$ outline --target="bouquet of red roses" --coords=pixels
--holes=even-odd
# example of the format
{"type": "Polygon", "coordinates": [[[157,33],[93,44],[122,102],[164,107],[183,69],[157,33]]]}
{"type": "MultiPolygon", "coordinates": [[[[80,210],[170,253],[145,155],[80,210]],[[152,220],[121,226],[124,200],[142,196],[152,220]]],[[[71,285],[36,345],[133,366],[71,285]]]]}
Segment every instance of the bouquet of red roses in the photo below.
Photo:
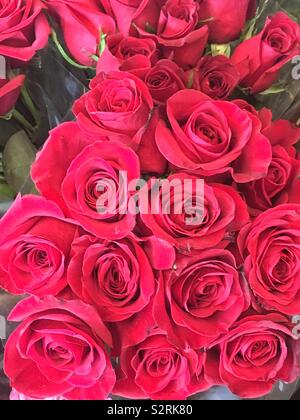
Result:
{"type": "MultiPolygon", "coordinates": [[[[182,400],[221,384],[241,398],[256,398],[269,394],[278,382],[293,383],[300,375],[300,163],[297,144],[300,139],[298,93],[293,94],[300,77],[300,11],[296,6],[285,12],[286,1],[276,8],[273,1],[239,0],[75,0],[0,1],[0,54],[7,58],[15,77],[0,81],[0,115],[15,116],[30,138],[37,138],[20,113],[11,110],[17,101],[24,78],[14,72],[46,45],[51,30],[53,43],[84,84],[90,79],[88,89],[72,105],[73,117],[54,127],[30,168],[36,194],[18,195],[0,222],[0,286],[10,294],[23,297],[9,315],[9,321],[18,323],[5,345],[4,371],[13,389],[12,399],[104,400],[112,395],[133,399],[182,400]],[[284,119],[277,111],[278,98],[287,105],[284,119]]],[[[36,110],[28,92],[23,90],[23,100],[35,118],[36,110]]],[[[72,82],[63,88],[70,91],[72,82]]]]}

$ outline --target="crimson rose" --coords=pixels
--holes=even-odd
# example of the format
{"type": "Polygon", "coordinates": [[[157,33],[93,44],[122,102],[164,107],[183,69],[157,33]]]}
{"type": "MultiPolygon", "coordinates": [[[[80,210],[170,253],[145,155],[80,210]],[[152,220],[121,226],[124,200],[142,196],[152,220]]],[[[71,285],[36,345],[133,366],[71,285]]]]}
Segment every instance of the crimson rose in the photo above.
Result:
{"type": "Polygon", "coordinates": [[[263,213],[255,219],[253,223],[246,226],[241,230],[239,237],[239,246],[241,254],[245,260],[245,275],[255,296],[260,304],[268,310],[277,310],[288,315],[296,315],[300,313],[300,205],[296,204],[287,204],[278,206],[263,213]]]}
{"type": "Polygon", "coordinates": [[[144,75],[158,59],[156,42],[147,38],[124,37],[121,33],[111,35],[106,38],[106,47],[99,59],[97,66],[97,74],[104,72],[104,73],[108,73],[112,71],[123,71],[132,73],[141,78],[143,78],[144,75]]]}
{"type": "Polygon", "coordinates": [[[148,232],[174,246],[182,253],[189,253],[191,249],[203,250],[217,245],[224,239],[228,239],[232,233],[237,231],[248,222],[249,216],[246,205],[236,191],[231,187],[218,184],[204,185],[204,190],[197,185],[197,178],[181,173],[177,173],[167,178],[168,184],[158,180],[151,180],[146,188],[141,190],[141,201],[140,206],[142,210],[141,219],[147,230],[142,231],[147,236],[148,232]],[[145,203],[145,194],[149,189],[153,191],[149,205],[150,211],[143,210],[145,203]],[[166,200],[168,191],[168,185],[170,185],[170,200],[166,200]],[[191,187],[186,188],[187,182],[191,187]],[[184,196],[181,192],[185,189],[184,196]]]}
{"type": "Polygon", "coordinates": [[[115,29],[115,24],[113,19],[109,16],[105,14],[99,4],[99,0],[44,0],[48,7],[50,14],[58,20],[63,32],[64,39],[71,54],[79,63],[89,66],[94,64],[93,55],[98,55],[102,34],[107,34],[114,33],[115,29]]]}
{"type": "Polygon", "coordinates": [[[148,37],[158,42],[162,49],[165,58],[170,58],[181,67],[188,68],[195,65],[201,57],[205,49],[208,38],[208,30],[207,26],[201,24],[200,13],[201,6],[197,0],[142,0],[140,8],[134,13],[131,33],[143,37],[148,37]]]}
{"type": "Polygon", "coordinates": [[[23,62],[31,60],[37,51],[45,47],[48,41],[48,37],[50,32],[50,28],[44,12],[45,7],[40,0],[2,0],[0,7],[0,54],[13,59],[18,62],[23,62]]]}
{"type": "Polygon", "coordinates": [[[200,252],[194,252],[188,256],[178,256],[172,270],[166,271],[162,274],[157,295],[154,304],[154,316],[159,327],[166,331],[169,340],[182,348],[191,347],[196,349],[206,347],[229,330],[230,326],[238,319],[243,311],[247,309],[248,305],[246,290],[243,286],[242,280],[237,270],[235,260],[231,252],[219,249],[200,252]]]}
{"type": "Polygon", "coordinates": [[[25,75],[20,75],[15,77],[11,80],[5,79],[0,79],[0,117],[4,116],[10,112],[14,107],[17,101],[20,94],[21,89],[25,80],[25,75]]]}
{"type": "Polygon", "coordinates": [[[125,320],[140,312],[148,305],[155,290],[155,283],[153,271],[147,256],[135,239],[130,237],[116,242],[101,240],[89,235],[84,235],[74,242],[72,248],[72,257],[68,271],[68,281],[75,294],[82,300],[96,307],[103,320],[107,322],[117,322],[125,320]]]}
{"type": "Polygon", "coordinates": [[[46,197],[56,202],[65,212],[68,216],[76,220],[88,231],[102,238],[111,239],[117,239],[125,237],[135,227],[135,215],[120,210],[127,209],[127,202],[129,201],[128,186],[131,181],[140,178],[140,167],[137,155],[130,149],[117,144],[106,141],[90,142],[75,123],[71,122],[60,125],[52,131],[49,138],[32,167],[32,177],[39,191],[46,197]],[[51,183],[48,182],[51,176],[51,183]]]}
{"type": "Polygon", "coordinates": [[[268,19],[263,30],[256,36],[240,44],[236,49],[232,57],[232,61],[237,67],[240,73],[242,86],[249,89],[251,93],[256,93],[264,91],[272,85],[278,78],[280,69],[295,56],[300,54],[300,28],[298,24],[292,20],[284,12],[279,12],[268,19]]]}
{"type": "Polygon", "coordinates": [[[115,374],[106,347],[112,345],[112,337],[95,310],[79,301],[61,301],[52,297],[48,297],[41,300],[30,298],[19,303],[9,316],[10,321],[22,322],[10,337],[6,345],[4,367],[13,388],[31,398],[42,399],[61,396],[71,400],[102,400],[107,398],[115,385],[115,374]]]}
{"type": "Polygon", "coordinates": [[[214,99],[227,99],[238,85],[240,78],[239,72],[233,64],[230,59],[222,55],[217,56],[207,56],[202,58],[197,65],[195,69],[191,72],[190,77],[192,77],[193,88],[200,91],[214,99]]]}
{"type": "Polygon", "coordinates": [[[199,16],[202,21],[206,22],[209,28],[209,42],[220,44],[225,44],[238,39],[247,20],[253,17],[255,14],[257,4],[257,0],[199,0],[200,6],[199,16]]]}
{"type": "Polygon", "coordinates": [[[71,245],[76,234],[77,228],[73,222],[65,219],[63,213],[56,204],[41,197],[33,196],[19,196],[4,217],[0,220],[0,286],[14,294],[21,294],[28,293],[38,296],[55,295],[62,291],[67,285],[66,272],[70,257],[71,245]]]}
{"type": "Polygon", "coordinates": [[[210,388],[210,384],[206,380],[204,374],[205,361],[206,357],[205,354],[188,348],[184,349],[177,348],[168,342],[164,333],[159,330],[154,330],[145,341],[136,346],[124,348],[120,357],[120,367],[117,372],[118,380],[114,389],[113,393],[127,398],[138,399],[150,398],[154,400],[183,400],[192,395],[206,390],[210,388]]]}
{"type": "Polygon", "coordinates": [[[236,323],[229,333],[221,339],[219,344],[208,352],[208,357],[206,367],[206,372],[211,381],[217,383],[228,386],[231,391],[242,398],[259,398],[271,392],[275,384],[280,381],[291,383],[295,381],[299,375],[299,343],[292,333],[293,326],[287,318],[279,314],[272,313],[261,316],[251,316],[236,323]]]}
{"type": "Polygon", "coordinates": [[[147,88],[143,82],[132,74],[121,72],[111,72],[107,74],[102,73],[92,80],[90,84],[91,90],[76,101],[73,107],[73,111],[80,127],[89,137],[96,139],[106,136],[113,140],[118,141],[126,145],[136,149],[139,145],[142,137],[147,127],[153,107],[153,102],[150,94],[147,88]]]}
{"type": "Polygon", "coordinates": [[[162,119],[156,130],[156,139],[158,147],[161,152],[170,163],[176,167],[201,176],[212,176],[229,172],[235,181],[241,183],[249,182],[266,176],[272,156],[270,141],[261,133],[262,126],[260,120],[246,109],[242,109],[236,104],[224,101],[214,101],[203,93],[195,90],[182,90],[170,98],[167,103],[168,125],[162,119]],[[255,152],[255,159],[252,158],[255,152]]]}

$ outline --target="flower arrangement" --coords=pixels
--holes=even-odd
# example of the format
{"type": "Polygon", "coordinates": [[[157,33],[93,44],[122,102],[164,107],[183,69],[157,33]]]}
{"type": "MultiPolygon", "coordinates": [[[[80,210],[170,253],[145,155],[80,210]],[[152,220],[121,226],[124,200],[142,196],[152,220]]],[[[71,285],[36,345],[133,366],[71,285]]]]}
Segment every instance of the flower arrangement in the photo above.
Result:
{"type": "Polygon", "coordinates": [[[131,399],[182,400],[221,385],[240,398],[259,398],[271,393],[277,383],[294,383],[300,376],[300,172],[299,147],[300,11],[298,2],[265,0],[191,0],[0,0],[0,55],[4,58],[0,83],[0,126],[5,128],[1,144],[0,201],[3,216],[0,220],[0,287],[16,302],[8,318],[12,331],[6,341],[3,368],[12,388],[12,400],[106,400],[113,396],[131,399]],[[51,73],[50,94],[46,92],[45,81],[50,74],[47,57],[64,76],[62,83],[51,73]],[[61,101],[51,100],[51,89],[61,95],[61,101]]]}

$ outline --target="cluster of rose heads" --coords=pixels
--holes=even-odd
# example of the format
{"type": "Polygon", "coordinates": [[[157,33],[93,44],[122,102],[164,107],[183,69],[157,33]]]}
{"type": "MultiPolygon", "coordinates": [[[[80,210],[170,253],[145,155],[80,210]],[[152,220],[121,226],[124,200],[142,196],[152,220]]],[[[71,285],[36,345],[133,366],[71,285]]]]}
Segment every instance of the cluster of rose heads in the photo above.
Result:
{"type": "Polygon", "coordinates": [[[293,382],[300,374],[300,344],[292,321],[300,312],[300,165],[295,146],[300,138],[300,129],[287,120],[274,120],[270,109],[257,109],[233,93],[238,85],[254,93],[265,89],[276,81],[281,67],[300,52],[300,27],[282,11],[268,18],[262,32],[238,45],[232,56],[205,54],[212,43],[222,44],[239,38],[247,19],[256,14],[256,0],[234,0],[89,0],[67,1],[47,0],[46,4],[61,25],[70,52],[81,63],[91,65],[98,47],[102,46],[97,66],[97,76],[91,81],[89,91],[75,102],[73,109],[75,121],[62,124],[53,130],[32,167],[32,177],[41,196],[20,196],[0,222],[0,285],[11,294],[31,296],[19,302],[8,319],[20,323],[6,344],[5,369],[17,399],[107,399],[111,394],[134,399],[184,399],[217,385],[225,386],[240,397],[255,398],[270,393],[277,382],[293,382]],[[152,180],[185,181],[204,180],[203,216],[199,223],[188,223],[186,215],[173,210],[182,201],[197,202],[197,190],[191,188],[189,198],[170,191],[170,211],[165,213],[163,195],[160,187],[150,193],[152,180]],[[149,211],[138,214],[115,207],[115,211],[101,212],[98,204],[105,193],[107,203],[113,194],[128,201],[138,199],[145,187],[151,201],[149,211]],[[129,185],[137,179],[145,179],[145,186],[134,194],[129,185]]]}
{"type": "Polygon", "coordinates": [[[45,6],[41,0],[0,0],[0,117],[4,117],[12,110],[16,103],[25,79],[24,75],[20,73],[25,64],[33,58],[37,51],[43,48],[47,45],[50,28],[48,21],[44,13],[45,6]]]}

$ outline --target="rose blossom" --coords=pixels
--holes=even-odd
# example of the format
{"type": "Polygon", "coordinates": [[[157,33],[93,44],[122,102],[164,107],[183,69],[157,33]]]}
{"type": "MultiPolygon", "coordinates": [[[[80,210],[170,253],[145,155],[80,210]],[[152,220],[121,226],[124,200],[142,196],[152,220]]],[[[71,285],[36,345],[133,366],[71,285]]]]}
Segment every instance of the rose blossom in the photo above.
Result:
{"type": "Polygon", "coordinates": [[[4,368],[13,388],[31,398],[39,399],[52,398],[58,395],[71,400],[99,400],[106,399],[112,390],[115,383],[115,374],[106,347],[113,345],[110,333],[95,310],[79,301],[62,301],[49,297],[42,300],[30,298],[19,303],[9,316],[10,321],[21,322],[20,326],[12,333],[6,345],[5,352],[4,368]]]}
{"type": "Polygon", "coordinates": [[[238,241],[241,254],[244,258],[245,262],[244,268],[246,277],[255,296],[260,304],[268,310],[277,310],[288,315],[295,315],[300,313],[300,204],[286,204],[278,206],[263,213],[252,222],[241,230],[238,241]]]}
{"type": "Polygon", "coordinates": [[[72,242],[76,234],[77,226],[72,222],[65,219],[63,213],[56,204],[41,197],[28,195],[21,198],[20,195],[0,222],[0,286],[14,294],[21,294],[28,293],[39,296],[50,294],[55,295],[62,291],[67,286],[66,277],[66,270],[69,262],[72,242]]]}
{"type": "Polygon", "coordinates": [[[186,76],[183,70],[170,60],[160,60],[146,73],[143,79],[153,99],[155,104],[159,105],[164,106],[166,102],[171,96],[177,92],[186,88],[187,81],[186,76]]]}
{"type": "Polygon", "coordinates": [[[139,145],[142,137],[147,127],[153,107],[153,102],[150,94],[147,88],[143,82],[132,74],[121,72],[111,72],[107,74],[102,73],[92,80],[90,84],[90,91],[75,102],[73,110],[81,129],[90,137],[96,139],[106,136],[125,145],[136,149],[139,145]]]}
{"type": "Polygon", "coordinates": [[[143,249],[132,236],[117,242],[101,240],[89,235],[84,235],[74,242],[72,248],[72,257],[68,271],[68,279],[73,292],[82,300],[94,306],[98,311],[105,322],[119,322],[130,318],[144,309],[149,303],[155,291],[155,281],[153,271],[148,258],[143,249]]]}
{"type": "Polygon", "coordinates": [[[133,22],[131,28],[131,34],[137,35],[141,37],[147,37],[156,41],[162,48],[164,58],[170,58],[181,67],[188,68],[195,65],[201,57],[207,44],[208,34],[208,29],[206,25],[201,25],[200,18],[200,10],[201,6],[197,0],[143,0],[140,7],[133,17],[133,22]]]}
{"type": "Polygon", "coordinates": [[[216,56],[207,56],[201,59],[195,69],[191,73],[193,84],[193,88],[200,91],[214,99],[227,99],[238,85],[240,78],[239,72],[228,57],[221,55],[216,56]]]}
{"type": "Polygon", "coordinates": [[[10,80],[6,79],[0,79],[0,116],[4,116],[10,112],[14,107],[19,97],[23,84],[25,80],[25,75],[19,75],[10,80]]]}
{"type": "Polygon", "coordinates": [[[299,349],[299,343],[292,333],[293,326],[287,318],[279,314],[273,313],[260,316],[252,316],[242,319],[232,327],[230,332],[220,340],[220,343],[209,351],[206,366],[206,372],[211,381],[217,383],[228,386],[231,391],[242,398],[258,398],[270,393],[277,382],[281,381],[291,383],[295,381],[299,375],[299,363],[298,359],[299,349]]]}
{"type": "MultiPolygon", "coordinates": [[[[155,236],[169,243],[177,248],[180,252],[187,253],[192,249],[203,250],[217,245],[225,238],[227,234],[231,235],[233,232],[237,231],[248,222],[249,216],[246,205],[236,191],[232,188],[228,186],[218,184],[204,185],[204,197],[202,197],[202,191],[197,190],[197,178],[182,173],[178,173],[166,178],[170,185],[177,183],[185,189],[185,182],[191,183],[192,189],[184,194],[175,188],[170,188],[170,202],[165,200],[163,183],[160,188],[156,188],[156,184],[154,179],[154,185],[149,184],[146,191],[152,187],[155,192],[149,203],[150,211],[142,211],[141,219],[146,228],[146,236],[147,234],[147,229],[155,236]],[[179,215],[177,208],[182,210],[179,215]]],[[[140,204],[142,210],[144,206],[144,195],[145,189],[141,190],[143,200],[140,204]]]]}
{"type": "Polygon", "coordinates": [[[241,184],[239,189],[243,194],[253,216],[256,216],[262,212],[267,210],[280,204],[291,203],[300,203],[299,191],[300,185],[300,161],[296,159],[296,150],[292,148],[290,153],[281,146],[278,145],[273,147],[273,157],[267,176],[260,180],[254,181],[248,184],[241,184]]]}
{"type": "Polygon", "coordinates": [[[149,398],[155,400],[183,400],[192,395],[209,389],[210,385],[206,380],[204,376],[205,354],[188,348],[184,349],[177,348],[168,342],[164,333],[159,330],[154,330],[143,342],[136,346],[123,349],[120,358],[120,367],[118,371],[118,380],[114,389],[113,393],[127,398],[136,399],[142,399],[149,398]]]}
{"type": "Polygon", "coordinates": [[[138,157],[131,149],[106,141],[90,142],[75,123],[71,122],[60,125],[52,131],[49,138],[32,167],[32,177],[41,194],[57,203],[69,217],[73,218],[89,232],[106,239],[117,239],[125,237],[135,227],[135,216],[129,213],[123,214],[122,208],[127,206],[129,199],[128,185],[133,180],[140,179],[140,167],[138,157]],[[127,173],[127,180],[120,172],[127,173]],[[116,202],[115,208],[111,207],[110,202],[113,206],[116,202]],[[108,207],[104,208],[107,202],[108,207]]]}
{"type": "Polygon", "coordinates": [[[209,42],[220,44],[225,44],[238,39],[245,25],[247,20],[255,16],[257,1],[255,0],[208,0],[200,0],[200,9],[199,14],[200,20],[206,23],[209,28],[209,42]]]}
{"type": "Polygon", "coordinates": [[[117,23],[118,28],[121,33],[126,36],[130,33],[129,32],[133,18],[139,9],[143,7],[144,3],[144,0],[98,0],[102,5],[107,13],[113,17],[117,23]]]}
{"type": "Polygon", "coordinates": [[[300,54],[300,28],[298,24],[289,18],[289,16],[282,12],[278,12],[273,16],[267,19],[264,29],[256,36],[240,44],[235,51],[232,57],[232,61],[237,67],[241,75],[241,85],[249,89],[252,94],[264,91],[272,85],[278,78],[280,69],[295,56],[300,54]]]}
{"type": "Polygon", "coordinates": [[[48,37],[50,32],[50,28],[46,17],[43,10],[45,7],[40,0],[2,0],[0,6],[0,55],[14,59],[18,62],[22,62],[31,60],[37,51],[45,47],[48,41],[48,37]]]}
{"type": "Polygon", "coordinates": [[[180,169],[195,173],[200,176],[212,176],[229,172],[235,181],[241,183],[249,182],[266,176],[272,156],[270,141],[261,133],[262,126],[260,120],[251,113],[235,104],[227,101],[215,101],[201,92],[194,90],[182,90],[171,97],[167,103],[167,123],[161,120],[156,131],[156,139],[159,150],[171,164],[180,169]],[[252,158],[255,152],[255,159],[252,158]]]}
{"type": "Polygon", "coordinates": [[[109,34],[115,32],[115,24],[113,19],[105,14],[101,8],[98,0],[44,0],[48,7],[49,13],[58,21],[63,32],[64,40],[72,56],[81,64],[89,66],[94,63],[92,55],[98,55],[99,46],[102,34],[109,34]]]}
{"type": "Polygon", "coordinates": [[[189,346],[196,349],[206,347],[226,332],[248,306],[246,291],[244,287],[233,256],[229,251],[218,249],[199,252],[194,252],[188,256],[178,255],[173,269],[162,273],[158,291],[154,305],[154,316],[159,327],[166,331],[168,339],[173,343],[181,347],[189,346]]]}
{"type": "Polygon", "coordinates": [[[157,60],[158,55],[157,52],[157,46],[154,40],[146,38],[136,38],[130,36],[126,37],[119,33],[111,35],[106,38],[106,47],[99,59],[97,66],[97,74],[102,73],[108,73],[112,71],[123,71],[132,73],[141,78],[151,67],[157,60]]]}

